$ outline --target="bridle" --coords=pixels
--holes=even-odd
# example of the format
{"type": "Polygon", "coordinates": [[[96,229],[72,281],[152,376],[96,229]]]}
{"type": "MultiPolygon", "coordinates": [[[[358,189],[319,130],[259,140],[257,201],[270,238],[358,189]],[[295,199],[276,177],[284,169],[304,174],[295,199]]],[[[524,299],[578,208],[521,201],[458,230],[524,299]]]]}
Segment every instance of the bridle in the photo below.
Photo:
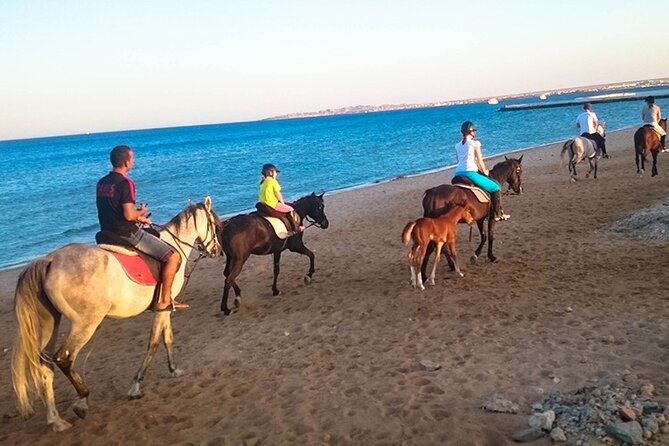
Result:
{"type": "MultiPolygon", "coordinates": [[[[216,232],[216,225],[213,211],[204,207],[207,218],[207,231],[205,237],[206,240],[212,234],[209,240],[205,245],[202,239],[198,237],[201,242],[192,244],[181,239],[177,236],[165,226],[154,224],[151,225],[168,233],[176,241],[176,248],[180,251],[180,255],[185,258],[188,263],[189,260],[185,252],[183,246],[187,246],[198,251],[198,257],[192,260],[192,265],[189,271],[186,271],[184,275],[185,279],[184,286],[185,287],[199,260],[205,257],[214,257],[220,250],[220,246],[216,232]],[[214,254],[209,253],[212,242],[214,245],[214,254]]],[[[192,217],[194,218],[196,234],[199,233],[197,223],[195,216],[196,211],[192,211],[192,217]]]]}
{"type": "Polygon", "coordinates": [[[305,216],[302,218],[308,222],[309,222],[309,225],[305,226],[305,230],[313,226],[315,226],[322,229],[322,223],[317,221],[308,215],[308,211],[307,213],[305,209],[305,216]]]}

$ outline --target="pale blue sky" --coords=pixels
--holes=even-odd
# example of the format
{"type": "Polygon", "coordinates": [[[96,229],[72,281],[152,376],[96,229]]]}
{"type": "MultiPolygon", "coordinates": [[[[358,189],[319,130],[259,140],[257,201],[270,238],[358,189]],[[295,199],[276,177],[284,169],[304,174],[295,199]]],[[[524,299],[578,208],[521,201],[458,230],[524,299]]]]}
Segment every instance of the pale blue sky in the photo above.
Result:
{"type": "Polygon", "coordinates": [[[491,96],[567,87],[669,76],[667,1],[461,1],[261,1],[124,1],[55,1],[1,0],[0,9],[0,140],[29,137],[142,128],[254,120],[281,114],[355,105],[418,103],[491,96]]]}

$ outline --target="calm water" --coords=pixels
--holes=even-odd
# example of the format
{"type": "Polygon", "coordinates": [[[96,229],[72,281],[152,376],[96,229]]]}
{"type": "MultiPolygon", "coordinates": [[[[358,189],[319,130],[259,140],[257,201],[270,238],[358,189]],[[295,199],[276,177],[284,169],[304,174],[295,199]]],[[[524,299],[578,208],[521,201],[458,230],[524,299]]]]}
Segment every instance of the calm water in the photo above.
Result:
{"type": "MultiPolygon", "coordinates": [[[[114,145],[127,144],[135,149],[136,167],[131,173],[138,190],[138,201],[148,202],[155,222],[164,223],[187,205],[189,199],[200,202],[205,195],[212,195],[215,210],[222,216],[249,210],[256,202],[261,164],[272,161],[281,169],[280,181],[287,199],[295,199],[313,191],[328,192],[368,184],[398,176],[443,168],[455,162],[452,146],[458,141],[460,123],[467,119],[476,121],[486,156],[566,139],[577,134],[574,124],[580,105],[566,107],[499,113],[498,108],[509,101],[501,101],[499,105],[476,104],[354,115],[118,132],[0,142],[0,169],[5,173],[0,180],[0,208],[5,212],[0,230],[0,269],[18,265],[70,242],[92,243],[98,227],[95,203],[95,183],[110,170],[108,154],[114,145]]],[[[641,101],[595,104],[595,111],[610,131],[639,124],[641,101]]],[[[657,104],[669,111],[669,99],[658,99],[657,104]]],[[[522,98],[514,102],[527,103],[537,98],[522,98]]],[[[571,96],[564,95],[554,99],[564,100],[571,96]]]]}

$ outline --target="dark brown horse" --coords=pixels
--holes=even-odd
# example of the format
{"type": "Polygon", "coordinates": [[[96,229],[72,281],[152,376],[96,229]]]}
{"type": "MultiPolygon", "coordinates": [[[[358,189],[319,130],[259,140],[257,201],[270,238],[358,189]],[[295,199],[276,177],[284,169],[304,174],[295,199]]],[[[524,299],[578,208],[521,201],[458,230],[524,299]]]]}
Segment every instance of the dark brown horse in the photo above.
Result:
{"type": "MultiPolygon", "coordinates": [[[[235,296],[233,306],[235,311],[239,310],[241,299],[241,290],[236,282],[236,278],[240,273],[244,264],[251,254],[260,255],[274,254],[274,274],[272,286],[273,295],[281,294],[276,284],[280,269],[280,260],[281,252],[287,249],[308,256],[310,260],[310,268],[304,279],[305,283],[309,284],[315,271],[314,262],[314,253],[304,246],[303,239],[303,232],[295,234],[285,239],[278,238],[271,224],[263,216],[253,213],[236,216],[224,222],[221,226],[219,232],[219,239],[226,258],[224,290],[221,303],[221,311],[226,315],[232,313],[227,304],[230,287],[234,289],[235,296]]],[[[325,229],[330,225],[324,211],[323,194],[319,195],[313,193],[292,203],[302,225],[305,218],[312,225],[325,229]]]]}
{"type": "MultiPolygon", "coordinates": [[[[635,157],[638,175],[642,177],[645,169],[645,163],[648,152],[650,152],[652,156],[652,176],[656,176],[658,174],[657,167],[657,157],[662,148],[660,137],[654,129],[650,126],[643,126],[636,131],[634,135],[635,157]]],[[[666,132],[667,128],[667,118],[659,119],[659,124],[666,132]]]]}
{"type": "MultiPolygon", "coordinates": [[[[443,184],[425,191],[423,199],[424,216],[434,218],[449,210],[454,205],[467,207],[476,223],[480,233],[480,243],[471,259],[474,263],[482,251],[484,245],[488,240],[488,257],[491,262],[495,262],[496,258],[493,254],[494,229],[496,221],[492,218],[488,219],[487,231],[484,227],[484,223],[490,212],[490,202],[481,203],[471,190],[447,184],[443,184]]],[[[497,164],[489,171],[489,176],[501,185],[508,184],[510,189],[519,194],[522,192],[521,176],[522,172],[521,164],[523,156],[518,159],[514,159],[505,157],[505,161],[497,164]]],[[[422,277],[426,277],[426,268],[429,257],[434,250],[434,244],[430,244],[421,269],[422,277]]],[[[455,269],[453,263],[448,259],[451,270],[455,269]]]]}

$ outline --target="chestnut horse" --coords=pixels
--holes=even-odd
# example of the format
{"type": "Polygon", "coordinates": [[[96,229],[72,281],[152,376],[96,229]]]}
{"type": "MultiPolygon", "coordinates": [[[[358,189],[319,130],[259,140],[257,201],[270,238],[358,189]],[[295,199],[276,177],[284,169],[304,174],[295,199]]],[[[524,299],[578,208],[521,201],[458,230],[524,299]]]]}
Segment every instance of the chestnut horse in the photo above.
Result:
{"type": "MultiPolygon", "coordinates": [[[[280,239],[276,234],[271,224],[262,216],[257,213],[238,215],[222,223],[218,234],[223,251],[226,257],[224,289],[220,309],[226,316],[232,312],[227,305],[230,287],[234,288],[234,311],[239,310],[241,298],[241,290],[236,282],[236,278],[240,273],[244,264],[252,254],[261,255],[274,254],[274,274],[272,286],[273,295],[278,295],[277,281],[279,273],[281,252],[287,249],[309,257],[310,261],[310,268],[304,279],[305,283],[309,284],[315,270],[313,252],[306,248],[303,242],[303,232],[297,233],[285,239],[280,239]]],[[[299,216],[299,226],[305,218],[312,225],[325,229],[330,225],[324,211],[323,194],[319,195],[313,194],[301,198],[291,205],[299,216]]]]}
{"type": "MultiPolygon", "coordinates": [[[[495,222],[492,218],[488,220],[487,231],[484,227],[484,223],[490,212],[490,202],[481,203],[471,190],[447,184],[443,184],[425,191],[422,203],[425,217],[437,217],[454,205],[466,206],[477,224],[481,239],[480,243],[471,259],[474,263],[482,251],[484,245],[488,240],[488,257],[491,262],[495,262],[496,258],[493,254],[493,246],[495,222]]],[[[521,176],[522,172],[521,164],[523,156],[518,159],[507,158],[502,162],[495,165],[490,171],[489,176],[501,185],[507,183],[510,189],[519,194],[522,192],[521,176]]],[[[430,244],[421,268],[422,277],[426,277],[426,266],[430,255],[434,250],[434,245],[430,244]]],[[[455,268],[448,259],[451,270],[455,268]]]]}
{"type": "Polygon", "coordinates": [[[466,207],[455,205],[448,211],[436,218],[423,217],[408,223],[403,230],[402,239],[405,245],[412,241],[414,242],[407,255],[411,273],[411,285],[415,288],[425,289],[420,268],[423,262],[429,244],[434,241],[436,245],[436,255],[429,281],[431,285],[435,285],[435,272],[441,257],[442,246],[446,245],[446,253],[452,262],[458,275],[463,276],[458,265],[455,240],[457,232],[457,224],[461,219],[471,225],[474,221],[470,212],[466,207]]]}
{"type": "MultiPolygon", "coordinates": [[[[647,154],[650,152],[652,156],[652,176],[656,176],[658,174],[657,167],[657,158],[659,153],[662,149],[661,141],[659,136],[652,126],[643,126],[636,131],[634,135],[635,158],[637,169],[637,175],[643,176],[647,154]],[[641,159],[641,168],[639,162],[641,159]]],[[[659,120],[658,124],[666,131],[667,129],[667,117],[659,120]]]]}

